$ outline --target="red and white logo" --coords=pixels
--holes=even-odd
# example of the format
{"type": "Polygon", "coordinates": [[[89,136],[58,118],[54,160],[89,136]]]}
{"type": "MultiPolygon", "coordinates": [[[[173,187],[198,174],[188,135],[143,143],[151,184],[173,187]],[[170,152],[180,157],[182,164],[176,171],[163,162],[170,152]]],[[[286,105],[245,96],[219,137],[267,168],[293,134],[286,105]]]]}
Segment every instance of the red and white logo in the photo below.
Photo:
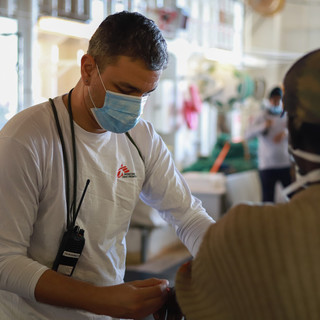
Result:
{"type": "Polygon", "coordinates": [[[136,177],[136,174],[135,173],[131,173],[127,166],[122,164],[121,165],[117,172],[117,178],[132,178],[136,177]]]}

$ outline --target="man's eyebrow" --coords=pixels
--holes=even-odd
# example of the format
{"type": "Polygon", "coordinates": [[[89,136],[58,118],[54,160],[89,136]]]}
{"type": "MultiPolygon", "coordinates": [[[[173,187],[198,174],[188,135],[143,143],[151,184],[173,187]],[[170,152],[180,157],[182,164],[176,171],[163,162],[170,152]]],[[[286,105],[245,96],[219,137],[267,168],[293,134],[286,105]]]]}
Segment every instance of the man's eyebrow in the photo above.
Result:
{"type": "MultiPolygon", "coordinates": [[[[129,83],[125,82],[121,82],[115,85],[120,89],[125,89],[139,93],[143,93],[142,90],[134,86],[129,83]]],[[[157,87],[157,86],[155,87],[149,91],[144,93],[144,94],[148,94],[154,91],[157,87]]]]}
{"type": "Polygon", "coordinates": [[[114,85],[120,89],[127,89],[133,91],[139,92],[142,91],[129,83],[125,82],[121,82],[117,84],[114,85]]]}

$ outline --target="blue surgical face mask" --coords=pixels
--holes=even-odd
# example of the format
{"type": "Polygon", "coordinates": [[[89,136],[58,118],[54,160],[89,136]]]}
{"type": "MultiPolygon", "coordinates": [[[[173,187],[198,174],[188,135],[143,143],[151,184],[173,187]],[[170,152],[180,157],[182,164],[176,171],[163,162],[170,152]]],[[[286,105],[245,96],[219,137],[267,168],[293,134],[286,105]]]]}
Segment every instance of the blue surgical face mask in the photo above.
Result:
{"type": "Polygon", "coordinates": [[[91,101],[94,106],[91,110],[96,120],[101,127],[106,130],[116,133],[123,133],[128,131],[134,127],[138,122],[143,112],[143,108],[147,99],[147,96],[143,97],[139,97],[118,93],[113,92],[106,90],[101,77],[99,70],[97,65],[98,73],[102,84],[106,92],[105,97],[104,104],[101,108],[97,108],[92,98],[89,87],[88,86],[88,90],[91,101]]]}
{"type": "Polygon", "coordinates": [[[283,111],[282,102],[280,101],[281,102],[277,105],[272,105],[270,102],[268,108],[269,108],[269,112],[272,114],[277,115],[282,114],[283,111]]]}

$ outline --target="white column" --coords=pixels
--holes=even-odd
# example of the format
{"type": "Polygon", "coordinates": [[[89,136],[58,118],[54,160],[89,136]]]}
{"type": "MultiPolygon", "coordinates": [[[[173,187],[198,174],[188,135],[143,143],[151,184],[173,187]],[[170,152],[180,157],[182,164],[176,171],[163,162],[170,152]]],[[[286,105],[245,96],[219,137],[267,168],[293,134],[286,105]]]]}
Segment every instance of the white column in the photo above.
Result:
{"type": "Polygon", "coordinates": [[[23,58],[22,65],[23,71],[22,75],[23,89],[23,100],[21,103],[22,108],[30,107],[33,103],[34,79],[35,70],[36,66],[36,52],[35,48],[37,41],[37,29],[36,27],[38,15],[38,0],[25,0],[23,1],[18,1],[17,19],[18,23],[18,31],[20,35],[22,40],[23,50],[23,58]]]}

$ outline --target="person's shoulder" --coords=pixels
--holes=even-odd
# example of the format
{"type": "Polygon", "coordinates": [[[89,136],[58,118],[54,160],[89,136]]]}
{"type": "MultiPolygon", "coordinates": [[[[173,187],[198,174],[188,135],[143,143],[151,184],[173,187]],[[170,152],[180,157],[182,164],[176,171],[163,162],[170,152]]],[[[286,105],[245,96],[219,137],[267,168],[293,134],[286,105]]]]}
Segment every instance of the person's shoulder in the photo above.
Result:
{"type": "Polygon", "coordinates": [[[50,107],[49,102],[43,102],[38,104],[31,106],[19,112],[8,121],[1,131],[1,136],[11,137],[11,138],[24,140],[28,138],[33,139],[37,136],[40,136],[49,129],[52,116],[52,112],[50,107]]]}
{"type": "Polygon", "coordinates": [[[272,210],[274,209],[274,205],[270,203],[271,204],[259,202],[247,202],[245,201],[238,204],[237,204],[230,209],[228,213],[232,215],[239,215],[237,214],[246,215],[250,215],[256,212],[262,212],[266,210],[272,210]]]}
{"type": "Polygon", "coordinates": [[[132,129],[129,131],[130,135],[134,138],[140,139],[142,138],[145,142],[149,141],[151,142],[155,140],[159,139],[159,135],[156,131],[152,123],[146,120],[142,119],[140,119],[136,126],[132,129]]]}
{"type": "Polygon", "coordinates": [[[285,227],[285,221],[288,221],[288,212],[287,204],[276,205],[263,203],[259,204],[241,203],[233,207],[218,220],[214,225],[210,227],[207,235],[217,248],[221,247],[228,251],[231,248],[237,248],[238,252],[248,253],[251,249],[247,249],[252,246],[254,240],[260,241],[261,237],[264,237],[270,234],[274,234],[275,230],[279,227],[285,227]]]}
{"type": "Polygon", "coordinates": [[[143,131],[149,132],[150,134],[154,132],[156,132],[155,131],[154,127],[152,123],[146,120],[141,118],[137,124],[131,131],[133,132],[140,131],[140,132],[143,131]]]}
{"type": "Polygon", "coordinates": [[[150,122],[141,118],[137,125],[132,129],[129,132],[130,135],[139,148],[141,152],[145,157],[147,163],[152,160],[154,160],[162,154],[166,154],[168,152],[167,147],[162,138],[156,131],[154,127],[150,122]]]}
{"type": "Polygon", "coordinates": [[[38,122],[42,117],[47,115],[49,110],[49,103],[50,102],[47,101],[40,103],[26,108],[20,111],[9,120],[7,124],[13,123],[17,124],[25,122],[25,121],[38,122]]]}
{"type": "Polygon", "coordinates": [[[253,228],[266,227],[267,224],[273,224],[273,220],[276,219],[280,215],[286,214],[289,210],[288,203],[275,204],[271,203],[253,203],[247,202],[238,204],[233,207],[220,219],[223,224],[228,224],[233,230],[238,229],[244,232],[249,228],[253,228]]]}
{"type": "Polygon", "coordinates": [[[292,207],[300,207],[300,208],[313,206],[318,209],[318,202],[320,190],[320,184],[315,184],[311,185],[307,188],[298,192],[292,196],[290,203],[292,207]]]}
{"type": "Polygon", "coordinates": [[[291,205],[290,202],[281,202],[277,203],[267,202],[245,202],[237,205],[233,208],[236,212],[242,214],[246,214],[252,216],[266,215],[266,216],[270,215],[270,216],[279,214],[280,212],[284,213],[288,210],[291,205]]]}

